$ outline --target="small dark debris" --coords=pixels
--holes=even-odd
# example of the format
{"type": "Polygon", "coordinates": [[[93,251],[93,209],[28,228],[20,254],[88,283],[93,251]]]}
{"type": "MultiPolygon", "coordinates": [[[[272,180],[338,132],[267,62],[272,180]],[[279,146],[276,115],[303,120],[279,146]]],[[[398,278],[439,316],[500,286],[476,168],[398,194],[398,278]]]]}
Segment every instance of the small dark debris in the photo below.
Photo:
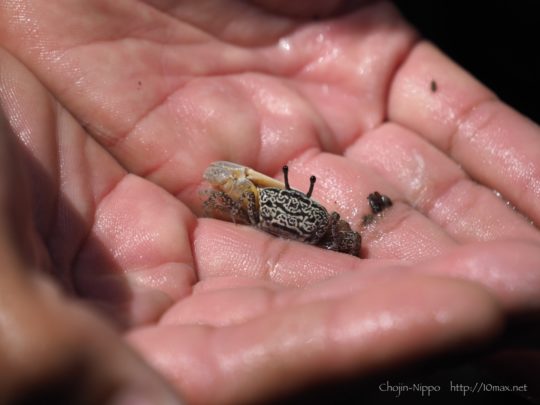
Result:
{"type": "Polygon", "coordinates": [[[387,208],[391,207],[393,204],[392,200],[388,196],[380,194],[377,190],[371,194],[367,198],[373,214],[377,214],[381,212],[387,208]]]}
{"type": "Polygon", "coordinates": [[[371,224],[375,221],[377,216],[381,216],[382,212],[393,205],[392,200],[388,196],[381,194],[377,191],[372,192],[367,198],[372,212],[373,213],[363,216],[362,223],[364,227],[371,224]]]}
{"type": "Polygon", "coordinates": [[[373,223],[375,219],[375,215],[371,214],[370,214],[363,216],[362,223],[363,226],[365,226],[369,225],[373,223]]]}
{"type": "Polygon", "coordinates": [[[436,81],[435,80],[431,80],[430,86],[431,90],[431,92],[435,93],[438,89],[438,86],[436,81]]]}

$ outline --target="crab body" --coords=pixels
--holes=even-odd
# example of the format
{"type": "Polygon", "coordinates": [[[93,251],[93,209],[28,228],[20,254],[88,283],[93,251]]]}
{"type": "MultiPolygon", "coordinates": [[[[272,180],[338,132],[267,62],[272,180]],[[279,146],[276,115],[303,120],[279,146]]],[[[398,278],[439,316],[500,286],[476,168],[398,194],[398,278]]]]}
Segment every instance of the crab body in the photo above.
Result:
{"type": "Polygon", "coordinates": [[[327,231],[331,221],[327,210],[321,205],[301,192],[294,190],[271,188],[260,189],[259,197],[260,205],[258,227],[273,235],[280,236],[312,244],[317,244],[323,237],[327,231]]]}

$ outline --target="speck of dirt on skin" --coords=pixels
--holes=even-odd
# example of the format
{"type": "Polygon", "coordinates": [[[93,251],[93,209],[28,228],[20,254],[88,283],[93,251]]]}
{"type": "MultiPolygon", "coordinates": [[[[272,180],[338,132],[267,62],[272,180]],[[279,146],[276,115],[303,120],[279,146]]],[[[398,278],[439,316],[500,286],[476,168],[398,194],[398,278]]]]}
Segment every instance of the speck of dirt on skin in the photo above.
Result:
{"type": "Polygon", "coordinates": [[[369,214],[364,216],[363,215],[362,224],[363,226],[367,226],[371,224],[375,221],[375,215],[371,214],[369,214]]]}
{"type": "Polygon", "coordinates": [[[432,79],[430,84],[431,92],[435,93],[436,92],[438,88],[437,83],[436,81],[432,79]]]}

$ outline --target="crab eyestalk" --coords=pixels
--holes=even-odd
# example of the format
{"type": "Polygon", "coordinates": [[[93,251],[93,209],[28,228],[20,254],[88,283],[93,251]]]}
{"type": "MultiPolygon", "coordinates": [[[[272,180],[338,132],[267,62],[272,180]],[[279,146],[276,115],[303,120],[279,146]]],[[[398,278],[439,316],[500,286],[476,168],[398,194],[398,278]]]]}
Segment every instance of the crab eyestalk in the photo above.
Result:
{"type": "Polygon", "coordinates": [[[288,177],[288,166],[286,165],[284,165],[282,169],[283,171],[284,176],[285,188],[288,190],[290,190],[290,187],[288,177]]]}
{"type": "Polygon", "coordinates": [[[308,198],[310,198],[312,194],[314,187],[314,185],[316,181],[316,178],[313,174],[310,178],[310,186],[308,191],[306,195],[307,195],[308,198]]]}

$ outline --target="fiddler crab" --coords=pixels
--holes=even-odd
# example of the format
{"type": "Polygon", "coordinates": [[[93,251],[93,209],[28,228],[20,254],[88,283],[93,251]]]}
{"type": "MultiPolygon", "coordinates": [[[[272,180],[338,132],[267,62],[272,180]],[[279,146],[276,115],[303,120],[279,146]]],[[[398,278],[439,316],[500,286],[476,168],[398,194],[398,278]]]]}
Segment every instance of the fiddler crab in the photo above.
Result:
{"type": "MultiPolygon", "coordinates": [[[[316,180],[316,176],[311,176],[309,190],[305,193],[291,188],[288,179],[288,167],[283,165],[284,183],[244,166],[226,161],[219,161],[211,163],[202,176],[212,187],[206,193],[209,197],[203,204],[205,215],[254,226],[273,235],[306,243],[330,250],[349,254],[360,257],[361,235],[352,229],[349,223],[341,219],[337,212],[329,212],[325,207],[311,198],[316,180]]],[[[378,214],[393,204],[390,198],[375,191],[367,197],[373,214],[378,214]]]]}

